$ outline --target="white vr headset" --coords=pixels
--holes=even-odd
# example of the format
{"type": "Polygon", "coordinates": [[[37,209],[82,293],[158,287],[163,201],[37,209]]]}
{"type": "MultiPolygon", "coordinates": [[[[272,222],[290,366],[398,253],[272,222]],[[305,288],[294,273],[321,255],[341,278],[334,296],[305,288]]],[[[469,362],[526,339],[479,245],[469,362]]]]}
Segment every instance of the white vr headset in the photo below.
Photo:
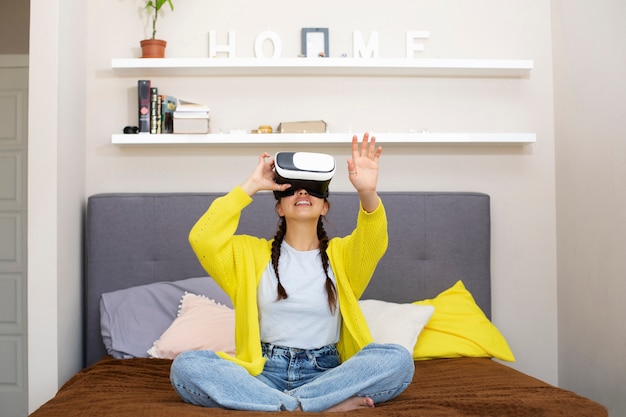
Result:
{"type": "Polygon", "coordinates": [[[284,191],[274,191],[274,195],[278,200],[282,197],[293,195],[297,190],[304,189],[311,195],[320,198],[327,198],[329,193],[328,188],[331,180],[335,172],[335,161],[333,157],[327,154],[304,152],[277,152],[274,159],[275,165],[275,179],[276,183],[281,184],[290,183],[291,187],[284,191]]]}

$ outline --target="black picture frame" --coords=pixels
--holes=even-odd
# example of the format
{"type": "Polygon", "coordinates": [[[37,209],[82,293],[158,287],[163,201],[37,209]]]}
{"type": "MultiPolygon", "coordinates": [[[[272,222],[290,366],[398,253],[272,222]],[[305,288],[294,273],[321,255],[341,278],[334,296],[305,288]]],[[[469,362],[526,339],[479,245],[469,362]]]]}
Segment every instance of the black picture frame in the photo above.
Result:
{"type": "Polygon", "coordinates": [[[305,57],[329,57],[329,32],[328,28],[302,28],[301,33],[301,45],[302,55],[305,57]]]}

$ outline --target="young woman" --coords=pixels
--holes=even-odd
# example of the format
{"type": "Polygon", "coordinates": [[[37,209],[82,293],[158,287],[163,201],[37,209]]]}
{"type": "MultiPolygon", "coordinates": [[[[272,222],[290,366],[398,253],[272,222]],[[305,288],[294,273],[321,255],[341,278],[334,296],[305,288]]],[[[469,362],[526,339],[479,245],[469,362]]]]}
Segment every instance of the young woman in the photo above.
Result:
{"type": "Polygon", "coordinates": [[[392,399],[406,389],[413,377],[414,367],[411,353],[397,344],[374,344],[358,302],[387,246],[387,223],[384,207],[377,193],[378,166],[382,148],[376,147],[375,138],[365,134],[360,145],[355,135],[352,140],[352,158],[347,161],[349,179],[359,195],[361,205],[355,230],[347,237],[328,239],[321,220],[330,208],[326,198],[314,197],[302,184],[299,189],[275,182],[274,162],[266,152],[262,154],[254,171],[242,184],[215,201],[190,232],[190,243],[203,267],[231,297],[236,311],[236,358],[223,352],[191,351],[180,354],[171,365],[171,383],[184,401],[201,406],[243,410],[270,411],[345,411],[367,407],[392,399]],[[271,240],[235,234],[241,211],[251,202],[254,195],[261,190],[273,190],[278,199],[276,210],[281,220],[276,236],[271,240]]]}

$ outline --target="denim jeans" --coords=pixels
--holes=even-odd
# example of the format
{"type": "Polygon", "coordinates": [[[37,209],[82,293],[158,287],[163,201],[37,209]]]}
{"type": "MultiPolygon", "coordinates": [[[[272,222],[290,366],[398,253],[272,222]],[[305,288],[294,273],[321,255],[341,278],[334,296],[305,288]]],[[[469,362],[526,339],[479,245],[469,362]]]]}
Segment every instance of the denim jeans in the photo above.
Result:
{"type": "Polygon", "coordinates": [[[314,350],[303,350],[263,344],[263,353],[267,360],[263,372],[254,378],[241,366],[221,358],[211,351],[188,351],[177,356],[172,365],[170,377],[173,387],[185,402],[201,406],[254,411],[294,411],[299,405],[303,411],[321,412],[353,396],[370,397],[377,403],[387,401],[397,396],[407,388],[413,377],[414,365],[411,353],[398,344],[372,344],[368,345],[346,362],[339,364],[339,357],[333,345],[314,350]]]}

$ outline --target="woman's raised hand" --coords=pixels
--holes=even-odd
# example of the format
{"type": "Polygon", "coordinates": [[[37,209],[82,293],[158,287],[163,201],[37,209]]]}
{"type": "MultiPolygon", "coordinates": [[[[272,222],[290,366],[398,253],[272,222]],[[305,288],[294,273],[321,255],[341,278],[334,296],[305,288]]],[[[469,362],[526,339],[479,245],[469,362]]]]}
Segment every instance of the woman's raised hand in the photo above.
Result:
{"type": "Polygon", "coordinates": [[[370,140],[369,133],[364,133],[361,144],[355,134],[352,139],[352,159],[347,160],[349,179],[356,190],[359,194],[363,208],[370,213],[378,207],[379,201],[376,189],[377,187],[379,160],[382,152],[382,147],[376,145],[376,140],[373,135],[370,140]]]}
{"type": "Polygon", "coordinates": [[[240,185],[248,195],[252,196],[257,192],[262,190],[279,191],[283,191],[291,186],[288,184],[277,184],[274,180],[275,176],[274,169],[274,161],[267,152],[263,152],[259,157],[258,163],[251,175],[240,185]]]}

